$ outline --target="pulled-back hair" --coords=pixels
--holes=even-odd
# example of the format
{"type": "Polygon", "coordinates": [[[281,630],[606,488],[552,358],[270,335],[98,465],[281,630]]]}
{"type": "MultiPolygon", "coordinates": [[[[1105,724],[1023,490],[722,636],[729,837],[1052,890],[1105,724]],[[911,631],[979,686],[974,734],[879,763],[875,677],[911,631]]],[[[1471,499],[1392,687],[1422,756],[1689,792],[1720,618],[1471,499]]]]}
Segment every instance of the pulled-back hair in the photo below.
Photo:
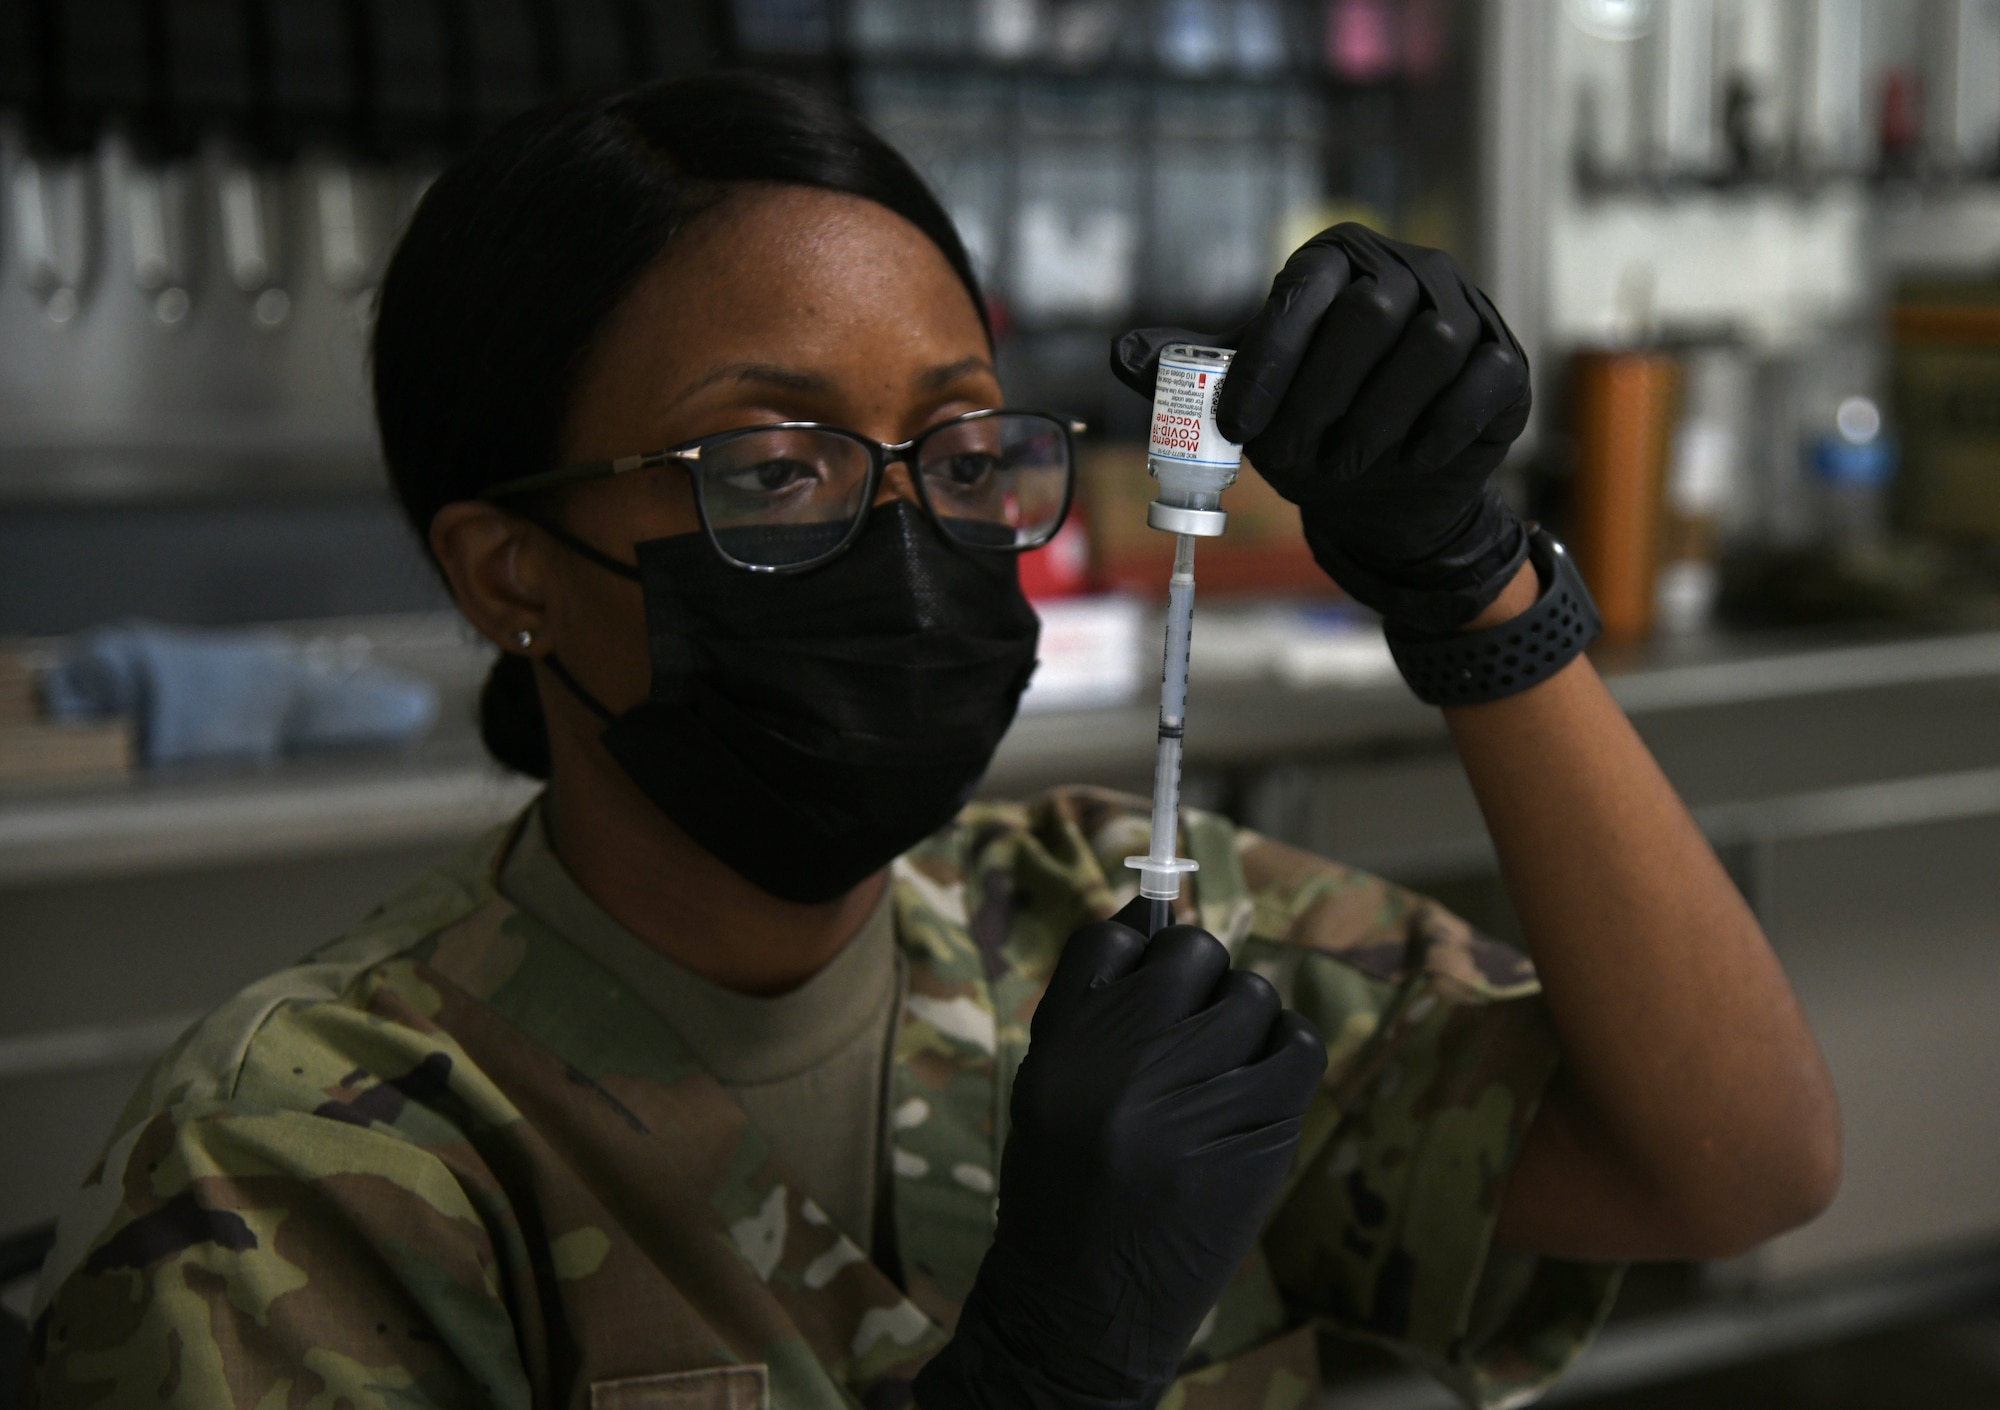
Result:
{"type": "MultiPolygon", "coordinates": [[[[851,111],[803,86],[752,73],[711,73],[545,104],[505,124],[442,174],[422,199],[388,266],[379,296],[371,356],[376,419],[394,492],[427,553],[429,524],[445,504],[474,498],[489,485],[554,467],[579,376],[607,318],[685,224],[741,183],[772,182],[841,191],[876,202],[913,223],[938,246],[985,317],[975,275],[950,219],[914,169],[851,111]]],[[[504,765],[543,778],[549,770],[548,741],[527,659],[503,654],[481,695],[481,729],[488,749],[504,765]]]]}

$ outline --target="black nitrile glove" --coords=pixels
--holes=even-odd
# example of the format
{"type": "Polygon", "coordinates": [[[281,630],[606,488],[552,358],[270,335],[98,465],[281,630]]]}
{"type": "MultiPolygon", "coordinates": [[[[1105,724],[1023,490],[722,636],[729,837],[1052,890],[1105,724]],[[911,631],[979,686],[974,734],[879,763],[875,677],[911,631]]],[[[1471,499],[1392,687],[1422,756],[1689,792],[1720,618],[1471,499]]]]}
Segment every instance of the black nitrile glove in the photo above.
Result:
{"type": "Polygon", "coordinates": [[[1169,328],[1135,329],[1113,342],[1111,368],[1123,382],[1151,398],[1160,350],[1174,341],[1236,348],[1217,408],[1218,429],[1244,446],[1248,460],[1282,495],[1300,507],[1306,538],[1321,566],[1355,598],[1379,611],[1393,627],[1420,634],[1445,633],[1463,625],[1497,597],[1527,556],[1527,532],[1490,480],[1528,419],[1531,399],[1527,358],[1490,303],[1443,252],[1393,241],[1353,223],[1323,231],[1294,253],[1276,277],[1266,304],[1244,328],[1218,337],[1169,328]]]}
{"type": "Polygon", "coordinates": [[[1031,1042],[1012,1089],[1012,1128],[1003,1154],[997,1231],[949,1343],[919,1374],[912,1388],[920,1410],[1136,1410],[1153,1406],[1170,1384],[1200,1322],[1251,1250],[1288,1170],[1302,1117],[1327,1063],[1322,1039],[1261,977],[1230,969],[1227,951],[1212,935],[1190,926],[1168,926],[1149,942],[1124,922],[1140,917],[1136,903],[1113,920],[1084,926],[1070,938],[1032,1021],[1031,1042]]]}

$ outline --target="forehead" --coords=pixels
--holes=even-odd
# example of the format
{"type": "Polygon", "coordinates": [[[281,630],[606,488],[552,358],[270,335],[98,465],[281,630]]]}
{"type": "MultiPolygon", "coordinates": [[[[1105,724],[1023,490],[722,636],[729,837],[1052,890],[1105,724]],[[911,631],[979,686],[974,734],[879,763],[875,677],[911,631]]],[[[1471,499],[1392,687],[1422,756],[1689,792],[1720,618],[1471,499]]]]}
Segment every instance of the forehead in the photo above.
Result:
{"type": "Polygon", "coordinates": [[[690,222],[640,279],[612,319],[599,348],[647,363],[652,384],[689,382],[717,363],[743,359],[804,366],[839,364],[864,354],[873,361],[928,365],[985,350],[985,334],[970,295],[938,247],[911,222],[875,202],[844,193],[789,186],[754,186],[737,191],[690,222]]]}

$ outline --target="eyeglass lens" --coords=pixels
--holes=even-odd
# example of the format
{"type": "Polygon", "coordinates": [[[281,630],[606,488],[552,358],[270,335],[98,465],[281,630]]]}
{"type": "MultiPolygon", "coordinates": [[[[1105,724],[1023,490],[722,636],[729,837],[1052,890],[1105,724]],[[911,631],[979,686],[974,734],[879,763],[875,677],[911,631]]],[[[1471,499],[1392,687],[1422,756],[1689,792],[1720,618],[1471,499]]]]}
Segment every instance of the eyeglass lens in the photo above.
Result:
{"type": "Polygon", "coordinates": [[[945,424],[921,443],[917,468],[923,494],[946,531],[971,546],[1018,549],[1046,543],[1059,524],[1068,493],[1069,471],[1068,443],[1060,425],[1044,417],[1026,415],[998,415],[945,424]]]}
{"type": "Polygon", "coordinates": [[[811,562],[837,549],[852,524],[866,511],[871,458],[867,447],[850,438],[815,429],[758,431],[715,444],[704,453],[695,477],[709,529],[724,553],[741,563],[784,568],[811,562]]]}
{"type": "MultiPolygon", "coordinates": [[[[741,563],[780,568],[808,564],[832,552],[866,511],[870,453],[862,442],[828,430],[776,429],[739,436],[712,446],[704,455],[695,474],[709,528],[722,552],[741,563]]],[[[1058,526],[1068,492],[1068,442],[1059,423],[1037,415],[1005,414],[945,424],[921,441],[916,470],[921,495],[947,533],[970,546],[1007,549],[1031,548],[1047,541],[1058,526]]]]}

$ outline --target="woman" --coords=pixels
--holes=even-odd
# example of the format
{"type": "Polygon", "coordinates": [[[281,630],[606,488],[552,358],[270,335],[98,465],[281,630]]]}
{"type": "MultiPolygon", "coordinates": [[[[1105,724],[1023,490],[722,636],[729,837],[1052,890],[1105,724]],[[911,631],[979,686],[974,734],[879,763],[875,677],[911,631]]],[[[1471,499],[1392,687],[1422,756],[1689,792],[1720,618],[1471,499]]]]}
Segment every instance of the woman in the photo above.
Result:
{"type": "MultiPolygon", "coordinates": [[[[483,701],[486,738],[500,760],[550,781],[528,813],[386,904],[353,933],[221,1006],[161,1061],[65,1220],[34,1327],[37,1403],[704,1406],[1151,1406],[1172,1387],[1186,1404],[1301,1404],[1313,1380],[1315,1322],[1389,1343],[1482,1403],[1546,1383],[1588,1338],[1625,1259],[1727,1256],[1813,1215],[1837,1180],[1837,1114],[1816,1047],[1753,919],[1584,659],[1577,602],[1531,689],[1434,663],[1502,622],[1525,631],[1577,586],[1488,484],[1527,411],[1526,369],[1505,326],[1446,258],[1341,226],[1295,255],[1240,343],[1219,415],[1301,513],[1320,561],[1386,617],[1411,677],[1460,700],[1446,720],[1485,811],[1537,968],[1416,896],[1190,813],[1182,846],[1202,864],[1176,925],[1144,937],[1120,856],[1143,849],[1144,819],[1122,800],[1083,790],[959,811],[1012,715],[1035,644],[1008,552],[1047,538],[1068,499],[1069,427],[1003,406],[977,286],[950,224],[909,168],[848,114],[776,82],[724,75],[551,106],[513,123],[436,182],[384,282],[374,351],[378,420],[397,493],[474,626],[505,651],[483,701]]],[[[1169,329],[1123,338],[1113,361],[1142,390],[1169,329]]]]}

